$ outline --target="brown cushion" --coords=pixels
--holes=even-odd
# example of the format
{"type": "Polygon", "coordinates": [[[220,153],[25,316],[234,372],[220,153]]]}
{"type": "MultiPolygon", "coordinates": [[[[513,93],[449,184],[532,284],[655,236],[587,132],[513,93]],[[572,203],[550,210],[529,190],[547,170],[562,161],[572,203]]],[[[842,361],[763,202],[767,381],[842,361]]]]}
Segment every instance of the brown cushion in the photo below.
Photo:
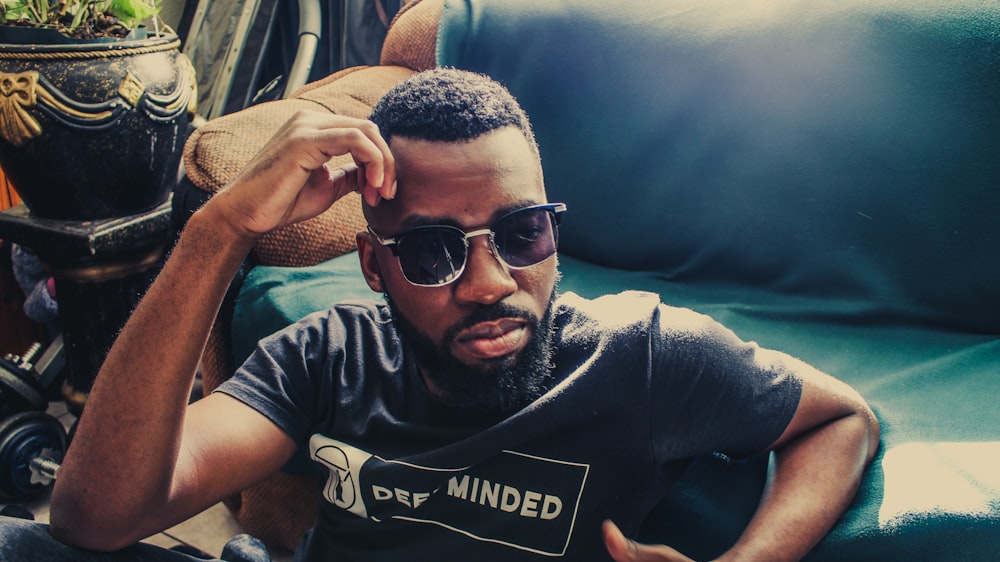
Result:
{"type": "Polygon", "coordinates": [[[409,3],[401,9],[394,19],[383,45],[380,61],[380,65],[402,66],[418,70],[427,70],[436,66],[436,46],[439,22],[444,6],[444,0],[418,0],[409,3]]]}

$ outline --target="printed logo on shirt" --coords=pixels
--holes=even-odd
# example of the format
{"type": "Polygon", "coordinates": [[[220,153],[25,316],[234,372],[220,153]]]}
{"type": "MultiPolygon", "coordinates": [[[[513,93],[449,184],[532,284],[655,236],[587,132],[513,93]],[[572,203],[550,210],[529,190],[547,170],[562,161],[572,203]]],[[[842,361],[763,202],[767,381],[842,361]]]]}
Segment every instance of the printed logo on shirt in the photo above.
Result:
{"type": "Polygon", "coordinates": [[[571,538],[579,504],[589,471],[589,465],[552,459],[510,451],[503,451],[491,458],[471,466],[456,468],[429,467],[395,460],[390,460],[316,433],[310,440],[310,452],[313,459],[327,467],[329,475],[324,491],[325,500],[358,516],[377,521],[392,519],[436,525],[477,540],[496,543],[539,554],[557,556],[564,554],[571,538]]]}

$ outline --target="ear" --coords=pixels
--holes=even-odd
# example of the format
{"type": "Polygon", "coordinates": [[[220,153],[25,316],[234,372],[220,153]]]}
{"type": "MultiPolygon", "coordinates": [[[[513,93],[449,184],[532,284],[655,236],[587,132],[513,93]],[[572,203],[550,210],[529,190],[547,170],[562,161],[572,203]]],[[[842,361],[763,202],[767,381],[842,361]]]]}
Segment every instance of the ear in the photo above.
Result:
{"type": "Polygon", "coordinates": [[[368,232],[359,232],[356,236],[356,242],[358,249],[358,254],[363,275],[369,287],[374,291],[380,293],[385,293],[385,288],[380,271],[376,251],[375,244],[368,232]]]}

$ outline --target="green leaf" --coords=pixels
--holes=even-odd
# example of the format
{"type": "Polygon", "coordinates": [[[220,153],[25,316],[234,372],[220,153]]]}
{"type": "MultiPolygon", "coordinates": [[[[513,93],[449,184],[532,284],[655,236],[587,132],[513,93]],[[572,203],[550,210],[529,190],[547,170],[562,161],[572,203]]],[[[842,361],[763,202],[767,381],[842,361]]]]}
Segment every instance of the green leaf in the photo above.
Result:
{"type": "Polygon", "coordinates": [[[2,9],[3,15],[3,19],[6,21],[16,21],[29,16],[30,14],[30,9],[27,0],[0,0],[0,9],[2,9]]]}
{"type": "Polygon", "coordinates": [[[142,21],[154,16],[159,13],[160,7],[152,0],[112,0],[111,5],[109,9],[110,13],[119,18],[123,24],[130,28],[138,26],[142,21]]]}

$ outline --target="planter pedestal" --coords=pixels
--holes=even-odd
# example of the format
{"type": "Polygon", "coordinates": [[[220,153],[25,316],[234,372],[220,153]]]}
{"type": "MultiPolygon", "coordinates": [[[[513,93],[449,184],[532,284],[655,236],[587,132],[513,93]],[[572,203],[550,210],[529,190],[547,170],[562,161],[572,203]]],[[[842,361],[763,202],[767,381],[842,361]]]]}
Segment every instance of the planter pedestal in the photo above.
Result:
{"type": "Polygon", "coordinates": [[[169,195],[176,181],[181,152],[196,105],[196,77],[190,61],[179,51],[180,39],[170,30],[153,37],[118,41],[57,43],[31,32],[29,38],[10,36],[9,31],[26,31],[0,26],[9,35],[0,36],[0,165],[25,203],[0,213],[0,236],[33,251],[50,269],[54,278],[68,372],[63,394],[71,410],[78,414],[112,342],[154,277],[173,232],[169,195]]]}
{"type": "Polygon", "coordinates": [[[165,248],[171,243],[174,230],[171,218],[171,204],[169,200],[150,211],[125,217],[87,221],[69,221],[46,219],[33,215],[23,204],[0,212],[0,236],[34,252],[50,269],[55,280],[60,324],[66,352],[67,377],[63,387],[63,395],[70,410],[77,415],[81,413],[94,379],[114,339],[159,270],[165,248]]]}

